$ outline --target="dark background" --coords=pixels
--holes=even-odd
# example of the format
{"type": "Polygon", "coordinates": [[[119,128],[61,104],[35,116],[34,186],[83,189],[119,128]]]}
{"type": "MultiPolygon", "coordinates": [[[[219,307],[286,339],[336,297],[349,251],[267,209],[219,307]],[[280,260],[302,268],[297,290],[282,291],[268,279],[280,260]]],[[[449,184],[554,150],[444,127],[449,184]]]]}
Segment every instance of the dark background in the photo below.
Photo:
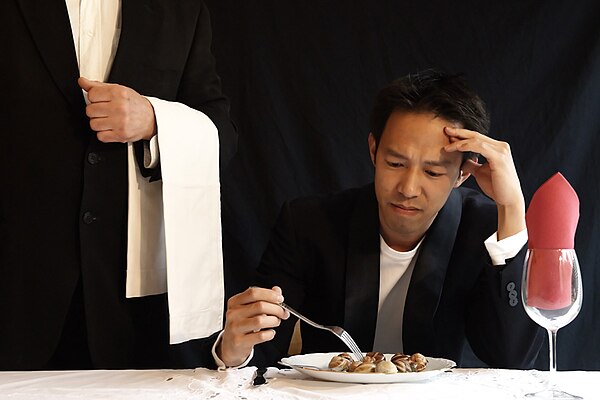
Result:
{"type": "MultiPolygon", "coordinates": [[[[246,288],[265,246],[282,201],[309,194],[330,192],[371,182],[373,174],[367,149],[368,115],[377,90],[399,76],[434,66],[453,73],[462,73],[489,106],[492,118],[491,137],[510,142],[527,203],[539,185],[559,170],[570,182],[580,196],[581,214],[575,242],[582,270],[584,289],[583,310],[574,322],[558,332],[558,369],[600,369],[600,269],[600,212],[598,207],[600,172],[600,4],[597,0],[559,1],[426,1],[274,0],[268,1],[206,0],[212,15],[214,37],[213,45],[224,90],[232,101],[232,114],[240,133],[239,152],[228,169],[223,172],[223,216],[227,288],[229,295],[246,288]]],[[[544,346],[536,367],[547,370],[548,350],[544,346]]]]}

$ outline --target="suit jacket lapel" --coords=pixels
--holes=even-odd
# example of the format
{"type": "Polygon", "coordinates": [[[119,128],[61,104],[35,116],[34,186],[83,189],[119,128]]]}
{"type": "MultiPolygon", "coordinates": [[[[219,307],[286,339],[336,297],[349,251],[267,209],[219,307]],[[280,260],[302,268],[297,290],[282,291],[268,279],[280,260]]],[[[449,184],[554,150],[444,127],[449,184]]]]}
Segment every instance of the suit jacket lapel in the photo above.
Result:
{"type": "MultiPolygon", "coordinates": [[[[169,87],[161,75],[157,75],[156,71],[159,65],[165,68],[170,65],[168,57],[179,57],[181,51],[177,42],[179,33],[179,27],[172,25],[180,22],[183,26],[185,21],[176,21],[177,16],[164,2],[155,0],[123,0],[121,8],[121,32],[117,49],[108,79],[108,82],[116,83],[130,87],[143,95],[159,97],[166,100],[173,100],[171,93],[157,92],[157,87],[169,87]]],[[[186,17],[190,18],[186,13],[186,17]]]]}
{"type": "Polygon", "coordinates": [[[435,354],[435,332],[433,322],[443,287],[449,260],[451,256],[462,211],[462,203],[460,195],[457,191],[453,190],[444,206],[441,210],[427,233],[414,268],[406,300],[404,314],[403,344],[405,352],[409,353],[418,351],[427,354],[435,354]]]}
{"type": "Polygon", "coordinates": [[[138,88],[135,90],[140,90],[134,81],[144,78],[138,72],[138,68],[133,67],[140,63],[144,63],[145,58],[144,54],[146,47],[145,45],[149,30],[153,26],[159,26],[159,14],[153,9],[154,2],[150,0],[128,0],[122,1],[121,10],[121,32],[118,45],[109,76],[108,82],[118,83],[123,85],[138,88]]]}
{"type": "Polygon", "coordinates": [[[25,0],[18,0],[19,6],[40,54],[54,81],[69,103],[74,106],[83,107],[84,102],[81,90],[77,83],[79,73],[71,28],[65,1],[25,0]]]}
{"type": "Polygon", "coordinates": [[[379,256],[380,250],[378,209],[373,184],[362,188],[349,224],[348,253],[346,272],[345,320],[344,327],[363,350],[372,348],[374,339],[378,306],[379,280],[379,256]]]}

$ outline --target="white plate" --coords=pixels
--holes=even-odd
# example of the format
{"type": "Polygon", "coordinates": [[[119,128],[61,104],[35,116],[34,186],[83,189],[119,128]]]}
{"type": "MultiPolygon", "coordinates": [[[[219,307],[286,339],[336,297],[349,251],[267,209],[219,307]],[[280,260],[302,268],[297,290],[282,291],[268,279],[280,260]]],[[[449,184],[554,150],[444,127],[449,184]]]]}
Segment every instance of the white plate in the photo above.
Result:
{"type": "MultiPolygon", "coordinates": [[[[397,373],[393,374],[375,373],[360,373],[338,372],[328,370],[328,366],[329,362],[333,356],[340,354],[339,352],[336,353],[313,353],[288,357],[281,360],[281,364],[291,367],[300,372],[308,376],[318,379],[337,382],[356,383],[388,383],[411,382],[419,381],[429,379],[456,366],[455,362],[448,359],[427,357],[428,363],[424,371],[419,372],[397,373]]],[[[386,354],[388,361],[393,354],[386,354]]]]}

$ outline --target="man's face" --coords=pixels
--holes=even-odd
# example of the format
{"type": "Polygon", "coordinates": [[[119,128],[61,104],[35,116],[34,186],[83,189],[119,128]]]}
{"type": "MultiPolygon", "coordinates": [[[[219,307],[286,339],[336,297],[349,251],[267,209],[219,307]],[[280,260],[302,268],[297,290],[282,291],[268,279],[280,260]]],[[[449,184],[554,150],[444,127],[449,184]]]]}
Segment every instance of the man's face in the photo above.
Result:
{"type": "Polygon", "coordinates": [[[411,250],[423,236],[446,201],[452,189],[459,186],[466,177],[461,177],[460,167],[462,162],[462,154],[458,152],[447,153],[442,147],[450,143],[449,137],[444,134],[444,126],[460,127],[458,125],[437,117],[430,113],[396,112],[390,115],[377,147],[373,136],[369,134],[369,144],[372,160],[375,166],[375,189],[378,202],[381,234],[389,246],[399,251],[411,250]]]}

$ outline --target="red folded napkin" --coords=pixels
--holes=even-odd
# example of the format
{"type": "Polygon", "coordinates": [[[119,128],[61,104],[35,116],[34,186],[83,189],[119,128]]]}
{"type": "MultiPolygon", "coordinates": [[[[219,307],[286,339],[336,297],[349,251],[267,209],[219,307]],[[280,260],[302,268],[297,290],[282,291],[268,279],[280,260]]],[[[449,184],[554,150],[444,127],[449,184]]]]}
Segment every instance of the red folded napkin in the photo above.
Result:
{"type": "Polygon", "coordinates": [[[529,237],[528,248],[536,251],[529,253],[529,268],[527,305],[551,311],[571,305],[571,278],[574,255],[559,254],[559,249],[573,249],[575,233],[579,217],[579,200],[577,194],[568,182],[560,173],[556,173],[535,192],[526,214],[526,223],[529,237]]]}
{"type": "Polygon", "coordinates": [[[575,191],[561,173],[557,173],[538,188],[533,197],[526,214],[526,223],[529,237],[528,248],[557,249],[573,249],[575,233],[579,217],[579,200],[575,191]]]}

